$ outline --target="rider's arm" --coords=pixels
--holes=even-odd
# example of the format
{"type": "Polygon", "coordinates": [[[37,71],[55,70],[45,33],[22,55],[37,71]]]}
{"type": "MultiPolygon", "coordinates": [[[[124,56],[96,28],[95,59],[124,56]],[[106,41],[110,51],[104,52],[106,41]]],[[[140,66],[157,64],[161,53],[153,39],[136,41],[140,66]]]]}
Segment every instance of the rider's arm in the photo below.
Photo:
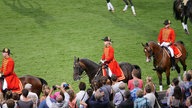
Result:
{"type": "Polygon", "coordinates": [[[9,61],[7,65],[6,71],[2,74],[4,74],[4,76],[8,76],[13,73],[14,67],[14,61],[9,61]]]}

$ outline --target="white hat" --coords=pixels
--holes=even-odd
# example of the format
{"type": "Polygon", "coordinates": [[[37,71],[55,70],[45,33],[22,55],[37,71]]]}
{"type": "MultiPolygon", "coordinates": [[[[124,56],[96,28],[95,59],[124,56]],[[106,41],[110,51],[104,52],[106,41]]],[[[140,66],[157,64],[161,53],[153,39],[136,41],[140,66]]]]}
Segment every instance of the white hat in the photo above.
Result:
{"type": "Polygon", "coordinates": [[[32,85],[29,83],[28,83],[25,85],[25,89],[31,89],[32,85]]]}

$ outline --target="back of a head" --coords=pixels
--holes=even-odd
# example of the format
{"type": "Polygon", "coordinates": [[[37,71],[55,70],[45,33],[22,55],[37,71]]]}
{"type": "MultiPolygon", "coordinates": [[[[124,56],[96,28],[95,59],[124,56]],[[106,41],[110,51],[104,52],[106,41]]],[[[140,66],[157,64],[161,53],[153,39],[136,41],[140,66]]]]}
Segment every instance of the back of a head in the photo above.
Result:
{"type": "Polygon", "coordinates": [[[121,83],[119,86],[120,91],[121,90],[125,90],[125,83],[121,83]]]}
{"type": "Polygon", "coordinates": [[[150,85],[148,83],[145,87],[146,94],[147,93],[151,93],[152,89],[150,85]]]}
{"type": "Polygon", "coordinates": [[[87,91],[88,96],[91,97],[93,93],[93,89],[92,88],[88,88],[87,91]]]}
{"type": "Polygon", "coordinates": [[[17,93],[12,93],[12,99],[17,100],[21,99],[20,98],[19,94],[17,93]]]}
{"type": "Polygon", "coordinates": [[[12,99],[8,99],[6,102],[8,108],[14,108],[15,104],[15,101],[12,99]]]}
{"type": "Polygon", "coordinates": [[[137,69],[133,69],[132,74],[134,77],[139,78],[139,71],[137,69]]]}
{"type": "Polygon", "coordinates": [[[137,97],[141,98],[142,96],[143,98],[144,92],[143,94],[143,90],[139,89],[136,93],[137,97]]]}
{"type": "Polygon", "coordinates": [[[79,85],[79,90],[86,90],[86,84],[84,82],[80,82],[79,85]]]}
{"type": "Polygon", "coordinates": [[[75,98],[75,94],[73,90],[71,89],[70,89],[66,92],[69,94],[70,98],[71,99],[69,99],[71,103],[74,98],[75,98]]]}
{"type": "Polygon", "coordinates": [[[133,83],[134,87],[139,87],[139,81],[138,80],[134,80],[133,83]]]}
{"type": "Polygon", "coordinates": [[[191,74],[187,73],[185,75],[187,81],[191,81],[191,74]]]}
{"type": "Polygon", "coordinates": [[[9,89],[5,94],[5,99],[8,100],[6,99],[11,99],[12,97],[12,93],[9,89]]]}
{"type": "Polygon", "coordinates": [[[176,87],[179,83],[179,82],[178,78],[174,78],[172,81],[172,82],[176,87]]]}
{"type": "Polygon", "coordinates": [[[147,82],[152,82],[152,77],[147,76],[146,79],[147,82]]]}
{"type": "Polygon", "coordinates": [[[63,92],[61,90],[60,92],[61,97],[62,95],[63,101],[65,98],[65,96],[63,92]]]}
{"type": "Polygon", "coordinates": [[[32,86],[30,83],[25,84],[25,87],[24,88],[28,90],[31,90],[32,86]]]}
{"type": "Polygon", "coordinates": [[[173,96],[177,99],[181,99],[182,98],[182,94],[181,89],[179,86],[175,86],[173,96]]]}
{"type": "Polygon", "coordinates": [[[124,97],[127,99],[129,99],[131,95],[130,91],[128,90],[127,89],[124,93],[124,97]]]}
{"type": "Polygon", "coordinates": [[[103,76],[100,78],[100,82],[104,85],[107,83],[107,79],[109,79],[105,76],[103,76]]]}
{"type": "Polygon", "coordinates": [[[114,73],[111,77],[111,80],[115,82],[116,80],[117,82],[117,77],[114,73]]]}
{"type": "Polygon", "coordinates": [[[22,91],[22,95],[25,97],[27,97],[29,92],[27,89],[23,89],[22,91]]]}

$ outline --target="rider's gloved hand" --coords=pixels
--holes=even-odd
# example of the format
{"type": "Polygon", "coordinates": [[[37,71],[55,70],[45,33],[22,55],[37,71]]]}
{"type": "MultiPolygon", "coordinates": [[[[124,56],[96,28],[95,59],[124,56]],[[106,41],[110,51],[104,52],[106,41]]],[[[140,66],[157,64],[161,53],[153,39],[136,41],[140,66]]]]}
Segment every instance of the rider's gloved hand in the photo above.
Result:
{"type": "Polygon", "coordinates": [[[100,61],[103,65],[105,62],[105,60],[100,60],[100,61]]]}

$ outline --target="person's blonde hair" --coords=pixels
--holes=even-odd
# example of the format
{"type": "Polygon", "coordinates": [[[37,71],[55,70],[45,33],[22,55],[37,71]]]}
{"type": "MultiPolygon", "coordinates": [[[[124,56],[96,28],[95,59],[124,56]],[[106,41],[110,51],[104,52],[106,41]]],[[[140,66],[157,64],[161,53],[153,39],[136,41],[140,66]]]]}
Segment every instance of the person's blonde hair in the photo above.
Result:
{"type": "Polygon", "coordinates": [[[148,82],[152,82],[152,77],[148,76],[146,78],[147,83],[148,82]]]}

